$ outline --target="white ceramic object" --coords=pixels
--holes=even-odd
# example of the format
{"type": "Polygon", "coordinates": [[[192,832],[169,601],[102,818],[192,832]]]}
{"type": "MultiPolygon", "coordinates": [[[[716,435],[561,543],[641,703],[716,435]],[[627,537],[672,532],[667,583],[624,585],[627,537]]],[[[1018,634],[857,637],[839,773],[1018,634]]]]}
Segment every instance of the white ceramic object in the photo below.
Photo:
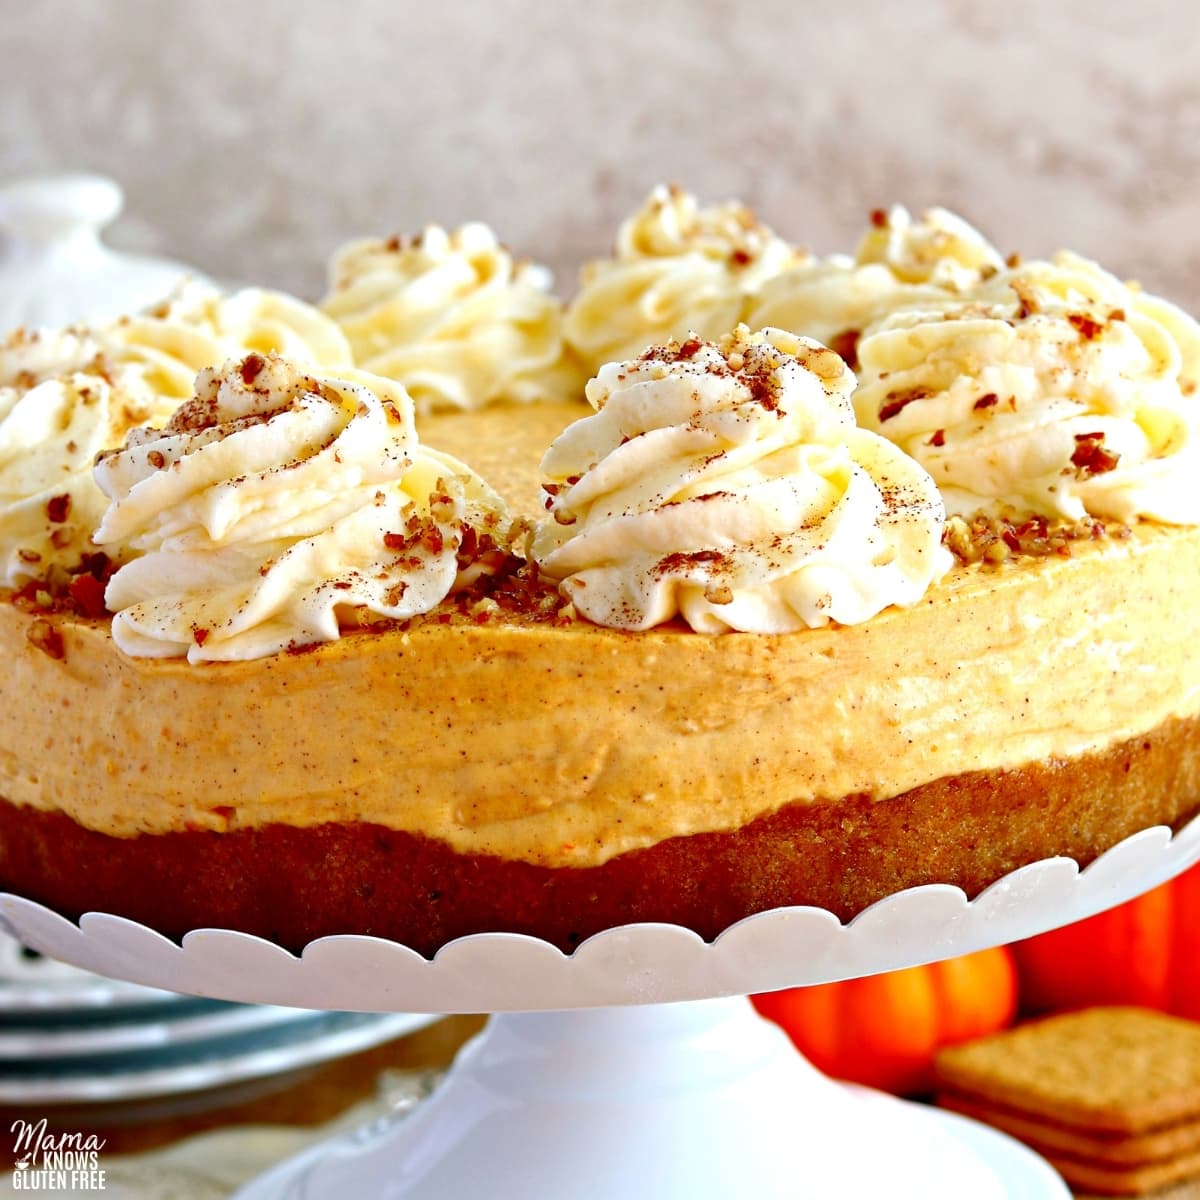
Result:
{"type": "Polygon", "coordinates": [[[302,1013],[297,1020],[164,1048],[159,1052],[115,1056],[98,1065],[87,1059],[36,1060],[35,1068],[8,1075],[0,1068],[0,1104],[25,1108],[32,1105],[107,1104],[157,1097],[177,1097],[280,1076],[371,1048],[429,1025],[434,1018],[418,1014],[390,1014],[302,1013]]]}
{"type": "Polygon", "coordinates": [[[0,1018],[47,1017],[63,1018],[71,1014],[103,1009],[109,1014],[134,1008],[160,1007],[182,1002],[186,999],[171,992],[102,977],[40,954],[30,955],[17,939],[0,930],[0,1018]]]}
{"type": "Polygon", "coordinates": [[[141,310],[165,297],[185,278],[202,278],[193,268],[164,259],[118,253],[103,244],[99,233],[123,211],[123,190],[113,180],[97,175],[78,173],[23,179],[0,186],[0,337],[15,327],[61,326],[85,321],[111,318],[141,310]]]}
{"type": "Polygon", "coordinates": [[[691,931],[672,925],[632,925],[599,932],[567,956],[543,940],[496,932],[465,937],[443,947],[432,962],[403,945],[371,937],[344,935],[315,940],[298,958],[270,942],[238,932],[206,929],[188,933],[180,945],[137,923],[107,914],[86,914],[78,925],[29,900],[0,893],[0,919],[25,943],[52,956],[105,975],[200,996],[320,1009],[419,1012],[516,1012],[676,1002],[746,994],[849,978],[933,961],[1014,940],[1082,918],[1138,895],[1200,860],[1200,817],[1174,836],[1166,826],[1139,831],[1081,871],[1073,860],[1055,857],[1010,873],[969,902],[960,889],[942,884],[914,888],[882,900],[845,925],[824,909],[800,907],[773,910],[744,919],[708,944],[691,931]]]}
{"type": "Polygon", "coordinates": [[[190,1000],[186,1004],[155,1014],[136,1013],[133,1020],[104,1021],[88,1020],[75,1024],[16,1023],[0,1025],[0,1077],[9,1064],[123,1054],[151,1051],[274,1028],[311,1018],[311,1012],[278,1006],[242,1005],[190,1000]]]}
{"type": "Polygon", "coordinates": [[[971,1122],[875,1093],[832,1083],[803,1060],[777,1028],[758,1017],[744,998],[675,1005],[498,1017],[463,1052],[434,1095],[404,1119],[387,1117],[347,1137],[317,1146],[246,1186],[236,1200],[315,1200],[353,1196],[358,1200],[441,1200],[479,1195],[494,1200],[811,1200],[966,1200],[1069,1200],[1069,1192],[1047,1164],[1011,1139],[971,1122]]]}
{"type": "Polygon", "coordinates": [[[433,1200],[484,1193],[494,1200],[742,1200],[849,1200],[886,1195],[892,1200],[1065,1200],[1069,1191],[1048,1165],[1016,1142],[973,1122],[830,1082],[799,1057],[784,1036],[752,1012],[745,993],[841,979],[925,962],[1020,938],[1090,915],[1149,889],[1200,860],[1199,817],[1176,835],[1164,826],[1140,831],[1081,871],[1071,859],[1050,859],[1019,869],[970,902],[959,889],[936,884],[891,896],[844,926],[823,909],[779,909],[746,919],[708,945],[689,931],[664,925],[629,926],[597,934],[568,956],[538,939],[497,933],[464,938],[443,948],[432,962],[393,942],[354,936],[322,938],[296,957],[263,940],[225,930],[194,930],[178,945],[140,925],[106,914],[87,914],[78,925],[16,896],[0,895],[0,917],[26,943],[94,970],[203,995],[319,1007],[502,1012],[463,1053],[433,1096],[406,1121],[385,1120],[350,1137],[316,1146],[247,1186],[238,1200],[433,1200]]]}

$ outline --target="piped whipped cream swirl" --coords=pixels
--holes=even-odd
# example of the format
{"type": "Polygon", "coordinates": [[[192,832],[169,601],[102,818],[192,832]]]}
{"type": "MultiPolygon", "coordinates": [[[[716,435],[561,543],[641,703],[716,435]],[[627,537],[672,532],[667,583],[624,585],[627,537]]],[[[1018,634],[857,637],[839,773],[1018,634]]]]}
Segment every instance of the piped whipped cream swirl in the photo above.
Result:
{"type": "Polygon", "coordinates": [[[564,359],[561,303],[551,292],[552,278],[545,268],[516,260],[485,224],[468,223],[453,231],[430,225],[420,235],[351,242],[337,253],[330,265],[331,288],[321,305],[348,336],[358,367],[402,382],[421,412],[443,408],[473,409],[497,400],[532,401],[560,395],[582,382],[564,359]]]}
{"type": "Polygon", "coordinates": [[[920,462],[938,482],[950,513],[967,516],[982,510],[1008,518],[1032,514],[1074,521],[1090,515],[1126,522],[1142,517],[1175,524],[1200,523],[1200,429],[1195,392],[1200,351],[1200,325],[1169,303],[1129,287],[1088,260],[1064,252],[1049,262],[1031,262],[1001,271],[961,296],[899,310],[859,341],[859,386],[854,401],[860,423],[887,436],[920,462]]]}
{"type": "Polygon", "coordinates": [[[895,205],[888,213],[877,211],[854,256],[837,255],[796,266],[766,282],[747,319],[751,327],[778,326],[814,338],[838,350],[853,366],[858,336],[898,308],[921,303],[937,303],[948,295],[964,294],[1004,267],[1000,254],[966,221],[945,209],[931,208],[915,222],[904,208],[895,205]]]}
{"type": "Polygon", "coordinates": [[[497,496],[462,463],[418,443],[411,400],[399,384],[352,370],[315,376],[278,357],[252,355],[200,374],[194,399],[181,406],[164,429],[135,429],[123,449],[106,455],[96,466],[96,481],[112,501],[96,534],[98,544],[123,546],[136,554],[110,579],[104,600],[114,616],[113,638],[127,654],[152,657],[186,656],[191,661],[249,659],[338,637],[343,627],[374,618],[405,619],[430,610],[450,592],[459,574],[458,555],[467,526],[495,531],[503,509],[497,496]]]}
{"type": "Polygon", "coordinates": [[[251,352],[278,353],[296,361],[327,367],[351,366],[351,348],[335,323],[315,308],[288,294],[251,287],[227,295],[207,285],[189,282],[151,309],[93,325],[78,325],[59,330],[16,330],[0,348],[0,386],[26,389],[49,379],[80,372],[110,377],[123,372],[125,388],[138,388],[156,409],[170,411],[193,393],[196,374],[205,367],[219,365],[230,357],[251,352]]]}
{"type": "Polygon", "coordinates": [[[716,345],[696,338],[649,350],[637,361],[607,364],[589,384],[586,395],[597,411],[566,429],[543,458],[549,514],[531,539],[530,555],[585,617],[602,625],[642,630],[680,615],[698,632],[776,632],[865,621],[888,605],[914,605],[951,564],[941,542],[945,511],[934,483],[920,466],[883,438],[856,427],[850,397],[855,378],[836,353],[812,341],[771,328],[751,335],[743,326],[716,345]]]}
{"type": "Polygon", "coordinates": [[[282,293],[248,288],[228,296],[207,287],[191,283],[152,310],[96,325],[54,330],[16,330],[0,347],[0,584],[17,588],[33,580],[61,583],[57,576],[76,568],[94,548],[89,539],[107,505],[91,474],[96,454],[120,445],[129,429],[143,423],[164,424],[181,402],[192,396],[197,372],[248,350],[285,351],[296,360],[334,367],[350,364],[350,349],[336,325],[312,307],[282,293]]]}
{"type": "Polygon", "coordinates": [[[581,290],[567,310],[566,337],[591,371],[610,361],[635,358],[648,346],[686,337],[691,331],[704,338],[721,337],[744,318],[753,298],[767,280],[809,257],[774,234],[747,207],[733,202],[702,208],[695,197],[677,187],[657,186],[642,206],[619,227],[613,258],[590,263],[583,271],[581,290]]]}
{"type": "Polygon", "coordinates": [[[78,373],[44,381],[29,389],[0,388],[0,583],[15,589],[33,581],[66,582],[52,577],[80,565],[85,555],[96,550],[89,540],[107,503],[92,479],[92,465],[98,453],[120,443],[128,429],[152,416],[152,410],[137,393],[101,376],[78,373]]]}
{"type": "MultiPolygon", "coordinates": [[[[277,354],[290,360],[332,369],[354,365],[351,346],[337,324],[315,307],[285,292],[248,286],[228,294],[192,282],[146,314],[146,318],[202,330],[218,341],[227,358],[249,352],[277,354]]],[[[224,357],[202,364],[215,367],[224,357]]]]}

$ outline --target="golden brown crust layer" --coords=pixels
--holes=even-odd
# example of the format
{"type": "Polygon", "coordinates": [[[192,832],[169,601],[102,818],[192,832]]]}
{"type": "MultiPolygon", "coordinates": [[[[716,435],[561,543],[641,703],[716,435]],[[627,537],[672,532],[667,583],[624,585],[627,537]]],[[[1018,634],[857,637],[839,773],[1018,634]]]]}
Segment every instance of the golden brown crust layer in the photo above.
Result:
{"type": "Polygon", "coordinates": [[[316,936],[354,932],[393,938],[428,954],[452,938],[481,931],[506,930],[536,935],[568,950],[596,931],[631,921],[666,921],[690,927],[708,939],[746,915],[783,904],[814,904],[847,919],[892,891],[932,882],[956,884],[973,896],[1000,876],[1031,861],[1063,853],[1085,864],[1130,833],[1154,824],[1178,826],[1200,810],[1200,718],[1170,720],[1149,734],[1080,759],[944,778],[882,803],[851,796],[835,803],[791,805],[735,831],[676,837],[588,868],[550,868],[488,856],[460,854],[432,839],[362,823],[296,828],[281,824],[224,833],[200,831],[121,839],[86,829],[64,815],[0,802],[0,885],[75,916],[86,910],[114,911],[177,937],[192,928],[214,925],[259,934],[296,951],[316,936]]]}

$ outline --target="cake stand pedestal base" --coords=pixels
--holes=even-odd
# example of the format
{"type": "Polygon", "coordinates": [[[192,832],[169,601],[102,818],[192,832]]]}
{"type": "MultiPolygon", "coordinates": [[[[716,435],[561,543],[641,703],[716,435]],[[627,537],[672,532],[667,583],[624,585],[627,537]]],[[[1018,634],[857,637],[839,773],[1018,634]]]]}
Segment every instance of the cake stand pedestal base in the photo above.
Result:
{"type": "Polygon", "coordinates": [[[434,1094],[412,1115],[388,1117],[346,1138],[318,1145],[245,1187],[237,1200],[435,1200],[481,1194],[493,1200],[742,1200],[838,1200],[884,1196],[896,1200],[1069,1200],[1069,1192],[1048,1165],[1016,1142],[971,1121],[828,1080],[802,1058],[779,1029],[759,1017],[744,997],[641,1007],[498,1015],[464,1051],[434,1094]]]}

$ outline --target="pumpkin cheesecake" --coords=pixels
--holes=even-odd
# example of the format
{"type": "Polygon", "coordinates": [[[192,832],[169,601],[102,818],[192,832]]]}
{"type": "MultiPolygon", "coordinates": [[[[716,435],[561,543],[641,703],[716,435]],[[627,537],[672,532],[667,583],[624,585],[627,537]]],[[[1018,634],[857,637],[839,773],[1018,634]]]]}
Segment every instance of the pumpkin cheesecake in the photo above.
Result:
{"type": "Polygon", "coordinates": [[[428,954],[456,936],[497,929],[536,935],[567,950],[597,931],[636,920],[680,923],[711,939],[743,916],[782,905],[815,904],[847,919],[893,891],[935,881],[977,892],[1018,866],[1061,853],[1084,863],[1149,824],[1180,825],[1200,810],[1200,523],[1185,478],[1197,438],[1192,406],[1193,329],[1180,314],[1112,297],[1110,279],[1074,263],[986,269],[977,282],[882,316],[860,334],[858,379],[831,349],[779,328],[670,342],[596,372],[583,402],[505,403],[418,418],[404,386],[363,372],[253,354],[201,373],[196,392],[160,429],[137,430],[102,458],[95,479],[110,502],[94,538],[114,551],[101,579],[108,614],[88,614],[72,596],[24,586],[0,602],[5,720],[0,727],[0,884],[72,915],[92,909],[121,913],[175,937],[202,925],[246,930],[296,950],[319,935],[353,932],[393,938],[428,954]],[[978,471],[946,471],[942,448],[959,446],[978,471]],[[989,347],[1011,338],[1002,391],[989,347]]]}

